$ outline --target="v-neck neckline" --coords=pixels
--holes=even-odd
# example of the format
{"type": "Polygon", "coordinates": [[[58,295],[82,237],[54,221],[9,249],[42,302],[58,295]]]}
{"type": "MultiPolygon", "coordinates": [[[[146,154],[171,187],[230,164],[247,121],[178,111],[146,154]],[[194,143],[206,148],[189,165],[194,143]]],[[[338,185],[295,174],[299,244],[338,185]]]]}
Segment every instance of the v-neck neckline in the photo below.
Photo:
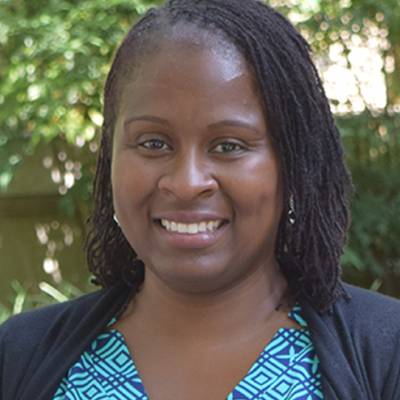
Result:
{"type": "MultiPolygon", "coordinates": [[[[307,322],[301,317],[301,307],[299,303],[295,303],[289,311],[288,316],[290,319],[298,324],[301,328],[287,327],[282,327],[278,329],[267,344],[263,348],[255,360],[247,371],[240,380],[226,396],[225,400],[233,399],[233,394],[252,372],[257,365],[260,359],[262,359],[264,355],[268,353],[270,349],[278,338],[286,332],[290,333],[299,332],[305,333],[307,326],[307,322]]],[[[129,356],[129,360],[130,368],[136,376],[135,383],[140,386],[145,398],[150,399],[140,375],[138,368],[136,366],[134,358],[128,346],[124,336],[118,329],[112,328],[105,332],[115,336],[119,339],[119,340],[125,351],[129,356]]],[[[113,325],[118,321],[114,317],[107,325],[108,328],[113,325]]]]}

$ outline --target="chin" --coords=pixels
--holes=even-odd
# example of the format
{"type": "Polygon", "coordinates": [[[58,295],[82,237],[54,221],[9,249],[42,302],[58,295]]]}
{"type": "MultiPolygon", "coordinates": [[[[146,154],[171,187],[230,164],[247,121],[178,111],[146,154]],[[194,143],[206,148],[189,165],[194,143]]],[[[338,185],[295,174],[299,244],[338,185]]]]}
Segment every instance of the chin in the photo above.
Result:
{"type": "Polygon", "coordinates": [[[209,263],[195,263],[179,263],[179,268],[176,267],[178,263],[174,263],[170,267],[164,261],[163,268],[151,268],[152,272],[167,286],[171,289],[177,292],[195,294],[207,293],[222,289],[229,284],[229,276],[228,272],[229,268],[228,266],[216,266],[210,267],[209,263]]]}

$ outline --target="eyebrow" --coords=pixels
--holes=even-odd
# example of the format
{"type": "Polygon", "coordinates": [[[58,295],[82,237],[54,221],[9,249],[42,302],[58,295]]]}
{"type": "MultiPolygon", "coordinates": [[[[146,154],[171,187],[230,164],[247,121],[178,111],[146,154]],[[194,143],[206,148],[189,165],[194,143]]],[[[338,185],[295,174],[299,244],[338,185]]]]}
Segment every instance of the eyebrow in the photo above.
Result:
{"type": "Polygon", "coordinates": [[[219,122],[208,125],[208,128],[216,129],[221,128],[228,126],[232,126],[242,128],[248,129],[258,133],[259,132],[257,128],[253,125],[249,123],[243,121],[237,120],[224,120],[219,122]]]}
{"type": "Polygon", "coordinates": [[[159,117],[148,115],[140,115],[142,116],[138,116],[132,117],[126,120],[124,123],[125,126],[132,122],[139,121],[148,121],[157,123],[165,125],[170,125],[168,121],[168,120],[159,117]]]}
{"type": "MultiPolygon", "coordinates": [[[[213,129],[217,129],[225,127],[231,126],[248,129],[258,133],[258,129],[251,124],[243,121],[237,120],[224,120],[215,123],[209,124],[207,128],[213,129]]],[[[163,118],[155,116],[149,115],[142,115],[138,116],[132,117],[123,122],[125,126],[133,122],[138,121],[147,121],[170,126],[169,121],[163,118]]]]}

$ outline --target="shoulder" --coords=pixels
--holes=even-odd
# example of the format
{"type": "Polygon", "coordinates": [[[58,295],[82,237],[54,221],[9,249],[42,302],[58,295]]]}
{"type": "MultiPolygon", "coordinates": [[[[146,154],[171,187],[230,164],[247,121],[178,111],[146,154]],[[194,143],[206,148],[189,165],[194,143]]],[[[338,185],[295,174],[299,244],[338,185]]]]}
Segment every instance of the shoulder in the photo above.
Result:
{"type": "Polygon", "coordinates": [[[325,382],[329,381],[336,391],[342,392],[340,398],[353,398],[398,399],[400,395],[400,388],[398,384],[400,377],[400,301],[391,297],[347,284],[343,284],[344,289],[351,298],[347,299],[341,297],[334,303],[331,312],[319,313],[316,309],[306,302],[304,304],[305,318],[309,324],[315,346],[319,356],[325,377],[325,382]]]}
{"type": "Polygon", "coordinates": [[[0,332],[16,329],[28,328],[31,332],[46,326],[50,323],[54,323],[54,320],[60,317],[67,318],[77,310],[83,308],[82,311],[90,307],[103,295],[103,291],[101,290],[80,297],[73,300],[42,307],[18,314],[11,317],[0,326],[0,332]]]}
{"type": "Polygon", "coordinates": [[[85,295],[73,300],[40,308],[19,314],[10,318],[0,326],[0,354],[5,353],[10,355],[27,354],[35,352],[40,344],[50,346],[55,343],[57,344],[69,337],[71,333],[79,330],[82,332],[89,330],[91,326],[100,325],[108,316],[123,300],[124,291],[119,287],[115,287],[108,289],[104,289],[85,295]]]}
{"type": "Polygon", "coordinates": [[[400,305],[400,300],[377,292],[360,287],[356,286],[346,283],[343,284],[346,291],[351,295],[352,299],[352,303],[357,307],[373,306],[373,308],[378,307],[383,305],[396,308],[400,305]]]}
{"type": "Polygon", "coordinates": [[[400,378],[400,300],[391,297],[364,289],[349,285],[344,285],[345,289],[351,296],[351,300],[347,302],[343,300],[337,301],[334,308],[334,327],[348,358],[355,371],[357,366],[359,370],[363,371],[371,391],[373,393],[372,398],[393,399],[400,398],[400,387],[398,383],[400,378]]]}
{"type": "Polygon", "coordinates": [[[35,343],[35,339],[40,340],[43,336],[50,328],[63,327],[67,327],[70,319],[75,319],[79,310],[83,313],[89,309],[103,295],[103,291],[97,291],[70,301],[51,305],[39,308],[13,316],[3,323],[0,327],[0,343],[10,344],[10,342],[17,343],[19,347],[23,346],[25,342],[31,345],[35,343]]]}
{"type": "Polygon", "coordinates": [[[333,305],[331,312],[320,313],[308,303],[304,302],[304,311],[305,319],[309,324],[316,344],[323,347],[336,346],[336,350],[349,354],[355,352],[371,359],[381,359],[385,362],[397,354],[400,364],[400,301],[385,295],[344,283],[343,286],[350,298],[339,297],[333,305]]]}
{"type": "Polygon", "coordinates": [[[41,308],[13,316],[0,326],[0,398],[13,398],[20,398],[16,394],[20,387],[35,394],[29,398],[38,398],[44,383],[49,387],[57,384],[73,361],[102,329],[126,301],[128,292],[126,287],[117,286],[101,290],[80,297],[74,300],[41,308]],[[8,381],[8,385],[1,384],[8,381]]]}
{"type": "Polygon", "coordinates": [[[342,299],[336,302],[335,307],[335,311],[347,321],[347,325],[354,330],[363,330],[365,334],[372,335],[379,332],[380,339],[382,339],[382,335],[396,336],[396,340],[400,334],[400,300],[375,292],[348,284],[344,284],[344,288],[351,297],[351,300],[348,302],[342,299]]]}

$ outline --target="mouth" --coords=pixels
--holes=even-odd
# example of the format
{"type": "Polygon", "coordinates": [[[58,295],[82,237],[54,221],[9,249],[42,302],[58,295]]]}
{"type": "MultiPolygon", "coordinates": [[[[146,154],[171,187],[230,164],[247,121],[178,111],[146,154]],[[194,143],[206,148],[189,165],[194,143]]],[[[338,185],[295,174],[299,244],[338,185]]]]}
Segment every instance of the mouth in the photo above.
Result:
{"type": "Polygon", "coordinates": [[[192,222],[184,222],[171,220],[162,218],[163,219],[156,219],[155,222],[163,229],[169,232],[177,234],[188,235],[207,234],[214,233],[228,223],[228,220],[223,219],[207,220],[192,222]]]}

